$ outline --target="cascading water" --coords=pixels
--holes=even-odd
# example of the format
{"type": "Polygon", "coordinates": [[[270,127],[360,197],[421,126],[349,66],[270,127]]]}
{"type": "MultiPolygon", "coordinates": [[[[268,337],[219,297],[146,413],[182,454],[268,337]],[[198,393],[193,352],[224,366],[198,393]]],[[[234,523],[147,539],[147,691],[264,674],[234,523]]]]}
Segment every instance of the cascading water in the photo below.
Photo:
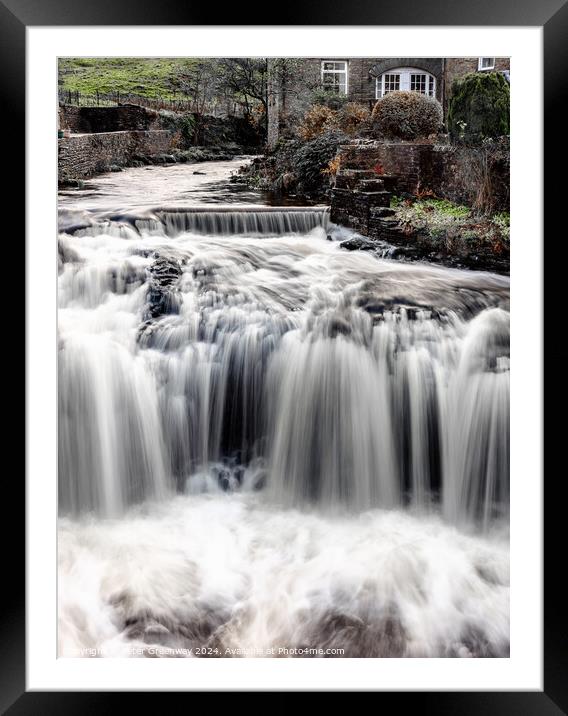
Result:
{"type": "Polygon", "coordinates": [[[342,647],[352,656],[401,656],[504,655],[508,652],[509,334],[507,277],[386,261],[361,252],[345,252],[326,235],[332,230],[325,210],[226,210],[217,208],[99,216],[93,221],[64,220],[59,240],[59,359],[60,642],[63,653],[105,647],[106,653],[122,655],[133,645],[185,648],[342,647]],[[100,576],[94,601],[77,606],[80,580],[89,579],[83,560],[100,576]]]}

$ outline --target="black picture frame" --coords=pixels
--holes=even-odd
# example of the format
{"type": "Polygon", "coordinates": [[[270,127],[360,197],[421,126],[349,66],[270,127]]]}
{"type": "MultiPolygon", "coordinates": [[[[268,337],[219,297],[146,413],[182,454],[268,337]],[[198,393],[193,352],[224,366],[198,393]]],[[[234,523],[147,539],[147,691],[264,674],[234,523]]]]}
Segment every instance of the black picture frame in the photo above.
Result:
{"type": "MultiPolygon", "coordinates": [[[[97,0],[0,0],[0,87],[9,140],[5,140],[5,155],[12,154],[10,176],[22,165],[25,136],[26,30],[27,26],[144,25],[215,25],[220,14],[224,25],[376,25],[388,18],[389,25],[452,25],[543,26],[544,43],[544,126],[549,132],[549,141],[545,146],[545,168],[566,167],[566,147],[563,133],[568,47],[568,0],[478,0],[474,3],[463,0],[431,0],[426,5],[418,0],[400,0],[396,3],[373,0],[339,4],[315,0],[308,4],[292,0],[278,7],[278,16],[268,21],[237,4],[221,9],[211,4],[162,0],[158,3],[123,0],[108,3],[97,0]]],[[[564,421],[558,419],[547,421],[547,442],[550,466],[557,450],[559,459],[546,486],[544,532],[546,548],[544,582],[544,690],[540,692],[412,692],[378,694],[380,708],[397,698],[396,709],[402,705],[442,715],[497,714],[553,716],[568,712],[568,665],[566,659],[568,630],[562,550],[565,539],[562,492],[564,479],[560,454],[564,436],[564,421]]],[[[2,645],[0,652],[0,710],[11,715],[101,713],[110,710],[108,693],[54,692],[26,692],[25,640],[24,523],[20,516],[4,538],[4,544],[13,554],[15,565],[3,590],[4,606],[0,614],[2,645]]],[[[555,339],[547,354],[545,364],[547,382],[542,385],[561,405],[566,394],[566,352],[555,339]]],[[[15,220],[15,231],[24,247],[21,217],[25,215],[24,182],[9,181],[5,184],[6,204],[15,220]]],[[[545,288],[546,322],[558,328],[564,301],[564,282],[551,279],[545,288]]],[[[14,476],[4,482],[4,506],[19,516],[25,504],[24,481],[14,476]]],[[[547,206],[562,207],[564,188],[551,170],[545,182],[547,206]]],[[[555,240],[549,263],[566,267],[566,240],[555,240]]],[[[132,694],[119,694],[125,707],[132,709],[132,694]]],[[[146,708],[153,695],[145,692],[146,708]]],[[[544,228],[552,226],[552,211],[544,228]]],[[[21,292],[21,270],[16,281],[21,292]]],[[[539,137],[527,137],[527,142],[539,141],[539,137]]],[[[522,167],[513,166],[513,171],[522,171],[522,167]]]]}

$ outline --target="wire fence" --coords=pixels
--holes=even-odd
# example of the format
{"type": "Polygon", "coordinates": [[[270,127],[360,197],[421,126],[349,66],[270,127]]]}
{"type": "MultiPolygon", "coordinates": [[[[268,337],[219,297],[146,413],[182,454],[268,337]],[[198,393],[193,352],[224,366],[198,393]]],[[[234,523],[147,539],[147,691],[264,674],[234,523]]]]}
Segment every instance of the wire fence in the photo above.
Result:
{"type": "Polygon", "coordinates": [[[174,97],[148,97],[135,94],[116,92],[105,93],[99,92],[84,94],[78,91],[59,89],[59,104],[88,107],[96,107],[115,106],[127,104],[134,104],[156,110],[166,110],[176,112],[194,112],[218,117],[227,116],[241,116],[245,115],[245,109],[241,104],[228,99],[224,101],[206,102],[200,101],[199,103],[186,96],[174,97]]]}

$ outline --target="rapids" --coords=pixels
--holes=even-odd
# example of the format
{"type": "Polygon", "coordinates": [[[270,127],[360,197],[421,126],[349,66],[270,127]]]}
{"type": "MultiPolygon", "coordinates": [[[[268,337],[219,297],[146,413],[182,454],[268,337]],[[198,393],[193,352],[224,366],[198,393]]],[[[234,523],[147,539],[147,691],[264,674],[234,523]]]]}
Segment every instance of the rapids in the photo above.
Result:
{"type": "Polygon", "coordinates": [[[60,653],[111,655],[152,655],[148,648],[168,647],[190,657],[200,647],[270,653],[271,648],[343,648],[346,656],[500,656],[508,654],[509,353],[509,279],[504,276],[393,261],[338,247],[346,231],[330,224],[325,207],[272,207],[237,204],[181,206],[164,193],[161,205],[111,204],[103,192],[91,206],[81,193],[73,204],[67,194],[60,206],[58,301],[59,373],[60,653]]]}

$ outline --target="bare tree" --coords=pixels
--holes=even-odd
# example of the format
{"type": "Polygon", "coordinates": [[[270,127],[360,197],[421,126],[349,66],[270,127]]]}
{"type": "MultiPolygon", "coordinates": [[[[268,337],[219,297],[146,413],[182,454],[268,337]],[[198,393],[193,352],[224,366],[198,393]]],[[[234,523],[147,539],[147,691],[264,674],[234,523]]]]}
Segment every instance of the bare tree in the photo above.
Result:
{"type": "Polygon", "coordinates": [[[227,58],[219,60],[221,84],[232,93],[234,100],[242,105],[245,115],[251,115],[256,106],[261,108],[262,122],[266,125],[267,108],[268,104],[267,89],[268,63],[267,58],[227,58]]]}

